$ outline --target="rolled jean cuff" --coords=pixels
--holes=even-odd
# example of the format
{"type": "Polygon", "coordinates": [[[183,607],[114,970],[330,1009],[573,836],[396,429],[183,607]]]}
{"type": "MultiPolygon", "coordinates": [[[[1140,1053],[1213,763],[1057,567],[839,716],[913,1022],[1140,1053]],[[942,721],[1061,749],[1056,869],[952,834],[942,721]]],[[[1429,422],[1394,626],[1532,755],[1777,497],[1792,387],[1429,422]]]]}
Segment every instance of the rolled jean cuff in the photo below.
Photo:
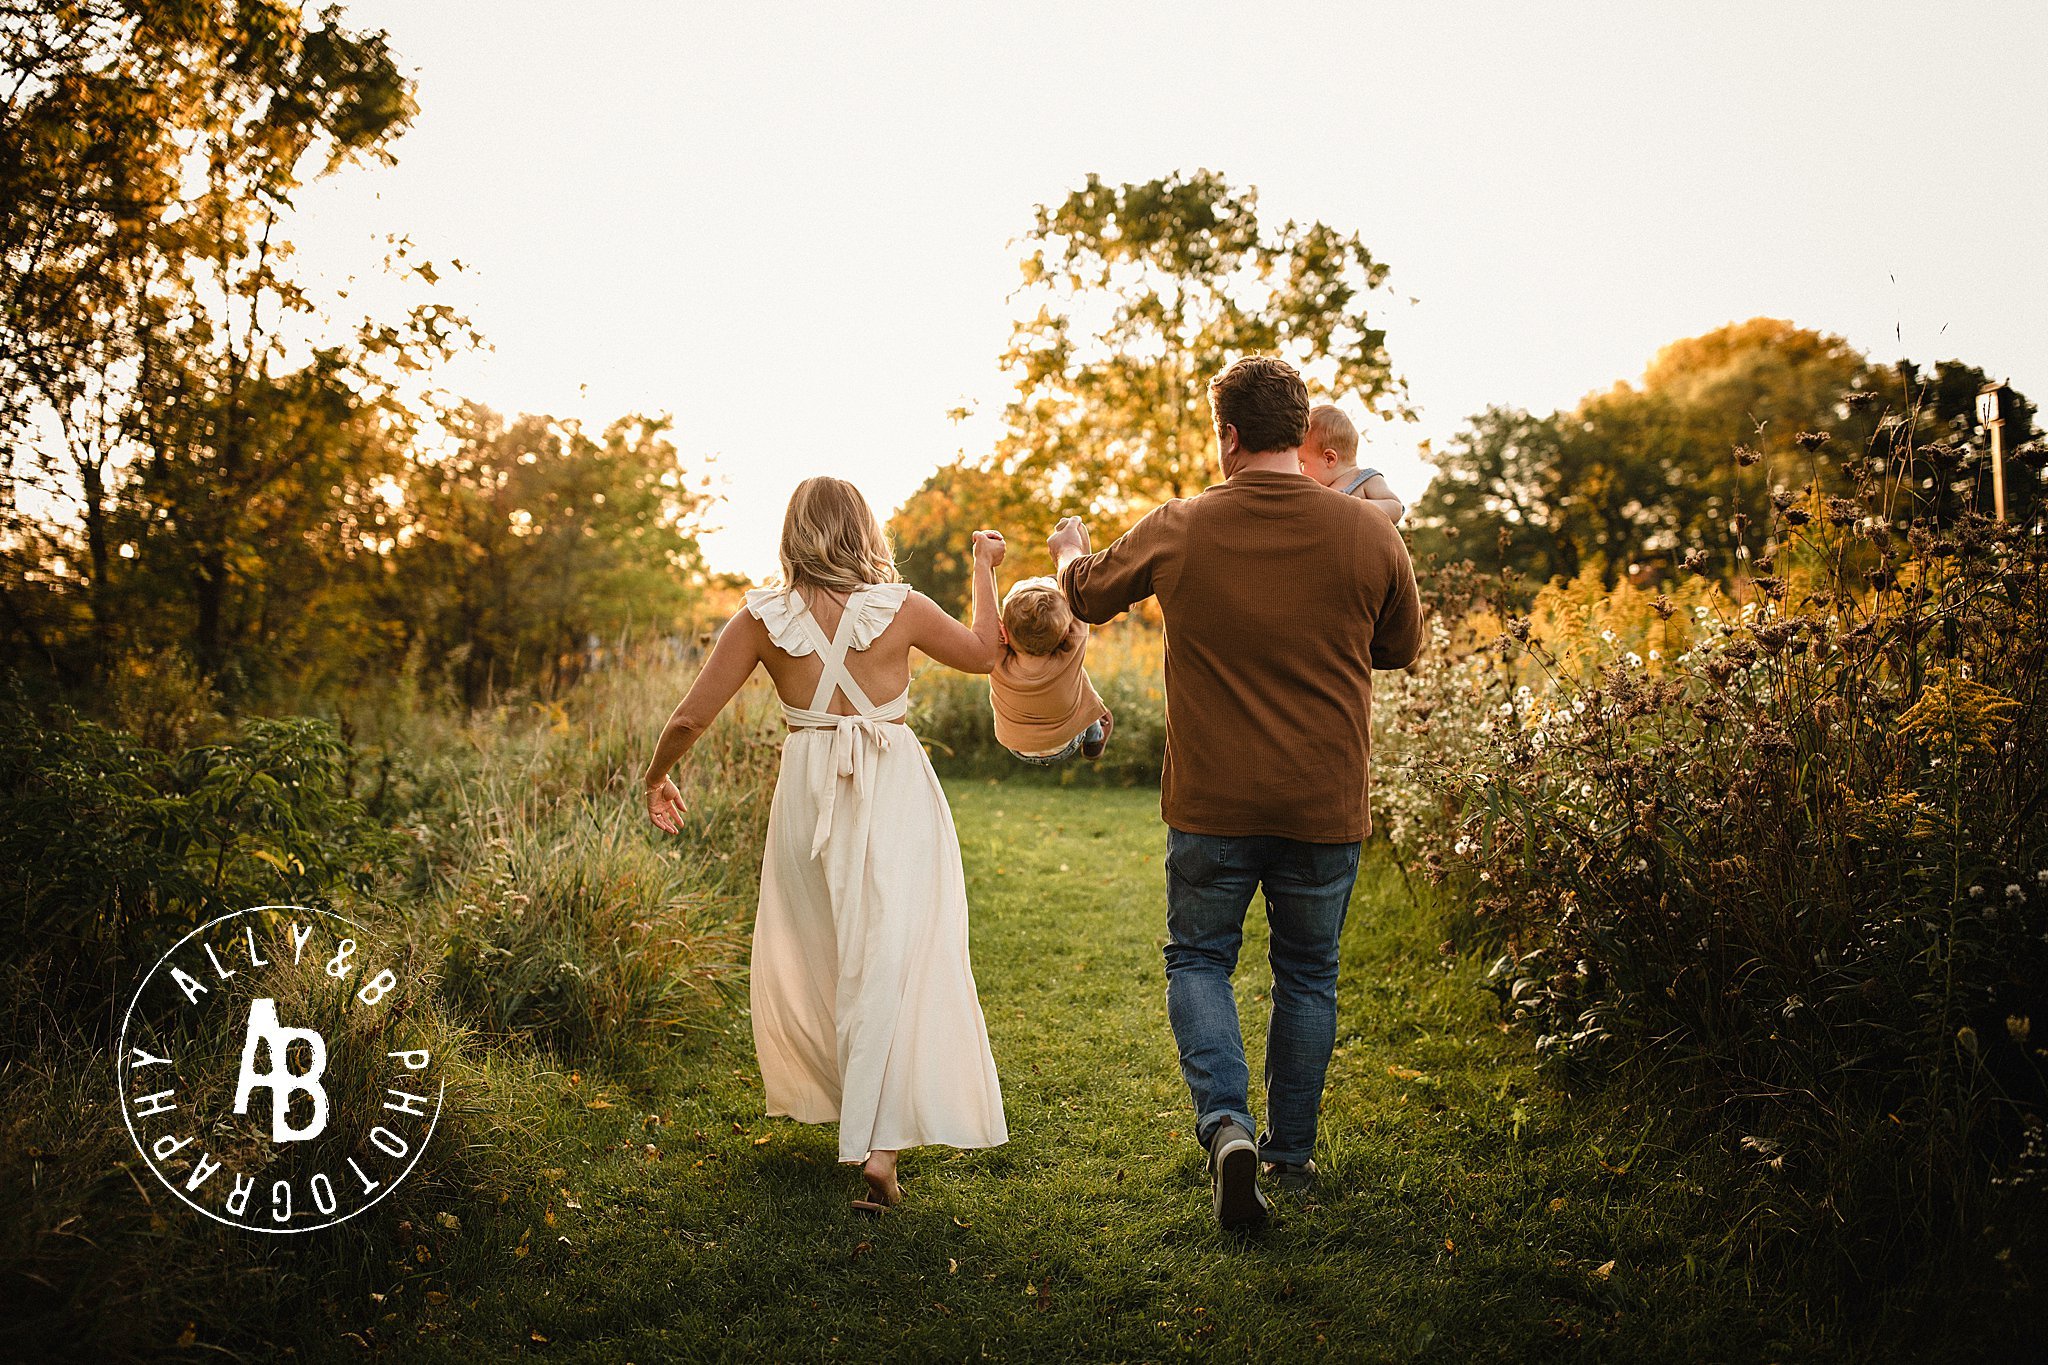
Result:
{"type": "Polygon", "coordinates": [[[1259,1158],[1262,1162],[1301,1165],[1310,1160],[1313,1154],[1309,1149],[1295,1152],[1280,1149],[1275,1143],[1271,1132],[1260,1135],[1257,1139],[1259,1158]]]}

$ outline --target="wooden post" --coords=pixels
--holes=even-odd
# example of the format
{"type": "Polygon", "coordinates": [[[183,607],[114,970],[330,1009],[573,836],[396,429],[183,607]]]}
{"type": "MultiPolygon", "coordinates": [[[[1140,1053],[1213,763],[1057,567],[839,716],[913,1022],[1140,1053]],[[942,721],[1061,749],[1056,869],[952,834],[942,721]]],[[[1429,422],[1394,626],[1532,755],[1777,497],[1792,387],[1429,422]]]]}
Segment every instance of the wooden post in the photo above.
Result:
{"type": "Polygon", "coordinates": [[[1987,428],[1990,434],[1995,517],[2001,523],[2006,520],[2005,493],[2003,467],[2003,398],[2006,391],[2006,384],[1996,382],[1985,385],[1978,396],[1977,413],[1980,424],[1987,428]]]}

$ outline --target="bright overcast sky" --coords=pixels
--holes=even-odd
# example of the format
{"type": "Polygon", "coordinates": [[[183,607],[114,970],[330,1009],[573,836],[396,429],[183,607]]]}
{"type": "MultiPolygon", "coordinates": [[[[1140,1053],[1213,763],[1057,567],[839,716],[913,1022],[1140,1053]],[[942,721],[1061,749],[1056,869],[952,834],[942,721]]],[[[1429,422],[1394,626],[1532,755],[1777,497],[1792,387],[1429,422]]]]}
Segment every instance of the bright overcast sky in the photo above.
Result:
{"type": "Polygon", "coordinates": [[[348,0],[351,23],[385,28],[419,84],[420,115],[391,169],[352,169],[303,197],[301,264],[337,280],[376,261],[382,232],[402,229],[431,257],[470,266],[437,292],[472,316],[495,348],[448,371],[449,386],[498,408],[603,419],[627,411],[672,412],[686,455],[716,455],[731,500],[708,547],[714,567],[766,574],[788,489],[814,472],[852,478],[886,514],[944,458],[987,445],[1007,390],[999,365],[1016,271],[1011,239],[1091,170],[1116,183],[1205,166],[1260,191],[1262,211],[1357,230],[1392,270],[1389,351],[1422,415],[1416,426],[1370,426],[1368,456],[1411,496],[1428,477],[1414,450],[1490,402],[1549,409],[1639,372],[1660,343],[1761,313],[1836,332],[1883,359],[1961,357],[2048,399],[2047,121],[2029,84],[2048,56],[2048,7],[2032,3],[1396,4],[543,4],[493,0],[348,0]],[[964,404],[981,414],[963,426],[945,415],[964,404]]]}

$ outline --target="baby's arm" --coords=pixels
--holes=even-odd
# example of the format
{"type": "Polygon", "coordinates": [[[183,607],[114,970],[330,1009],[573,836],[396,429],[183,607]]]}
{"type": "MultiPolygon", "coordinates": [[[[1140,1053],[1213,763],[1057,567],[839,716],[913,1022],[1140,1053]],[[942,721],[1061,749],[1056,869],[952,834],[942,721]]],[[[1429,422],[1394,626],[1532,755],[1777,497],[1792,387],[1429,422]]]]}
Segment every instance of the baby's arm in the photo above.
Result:
{"type": "Polygon", "coordinates": [[[1398,525],[1405,514],[1405,506],[1392,491],[1383,475],[1375,473],[1360,489],[1363,499],[1376,506],[1398,525]]]}

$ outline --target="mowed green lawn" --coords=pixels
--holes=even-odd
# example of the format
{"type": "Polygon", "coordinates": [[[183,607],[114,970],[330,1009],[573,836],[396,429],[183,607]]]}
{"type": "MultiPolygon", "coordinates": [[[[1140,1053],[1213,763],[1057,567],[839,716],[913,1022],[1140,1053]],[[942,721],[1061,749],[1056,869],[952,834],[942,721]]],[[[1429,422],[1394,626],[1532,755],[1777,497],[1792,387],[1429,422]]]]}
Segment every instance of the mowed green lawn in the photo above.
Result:
{"type": "MultiPolygon", "coordinates": [[[[978,782],[951,785],[969,876],[975,965],[1006,1097],[1012,1141],[991,1152],[918,1151],[905,1157],[906,1205],[878,1221],[848,1210],[858,1177],[836,1164],[833,1133],[764,1117],[746,1017],[735,1003],[644,1092],[563,1075],[530,1190],[456,1233],[434,1227],[379,1301],[338,1305],[305,1354],[359,1355],[363,1345],[417,1359],[471,1361],[520,1353],[557,1360],[775,1359],[1788,1360],[1839,1356],[1844,1344],[1712,1255],[1718,1238],[1695,1171],[1659,1147],[1653,1123],[1559,1098],[1537,1080],[1525,1042],[1498,1027],[1479,958],[1448,955],[1389,863],[1368,861],[1346,931],[1339,1042],[1325,1109],[1321,1187],[1311,1198],[1277,1199],[1277,1225],[1248,1245],[1218,1235],[1163,1004],[1163,831],[1153,793],[978,782]]],[[[1267,1005],[1262,912],[1255,906],[1239,983],[1256,1074],[1267,1005]]]]}

